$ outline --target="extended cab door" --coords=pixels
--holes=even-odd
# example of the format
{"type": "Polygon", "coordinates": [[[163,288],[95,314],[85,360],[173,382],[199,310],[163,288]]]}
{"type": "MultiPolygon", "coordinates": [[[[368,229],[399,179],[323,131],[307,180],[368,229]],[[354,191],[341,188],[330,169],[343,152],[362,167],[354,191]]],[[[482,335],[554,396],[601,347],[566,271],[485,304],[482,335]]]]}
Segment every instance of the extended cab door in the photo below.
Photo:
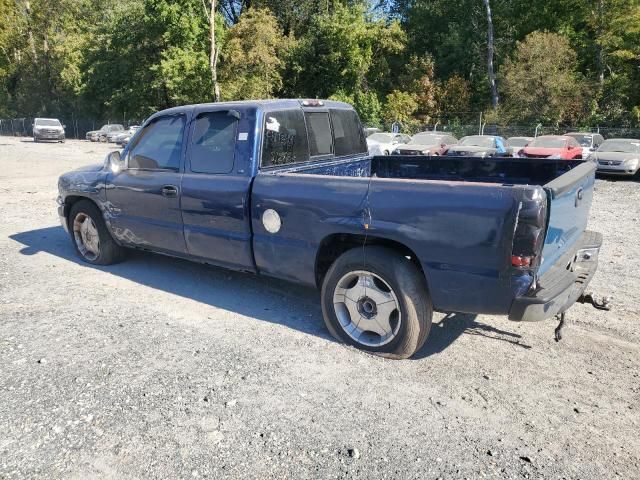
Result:
{"type": "Polygon", "coordinates": [[[155,118],[143,128],[127,151],[125,158],[125,167],[117,172],[111,172],[107,180],[107,207],[113,234],[121,243],[165,252],[183,254],[185,249],[180,202],[181,165],[184,152],[184,136],[186,121],[185,114],[162,116],[155,118]]]}
{"type": "Polygon", "coordinates": [[[187,162],[182,182],[182,209],[185,239],[188,253],[214,264],[233,269],[255,271],[251,240],[249,194],[251,182],[255,127],[255,109],[242,109],[238,110],[221,107],[203,106],[196,109],[191,125],[187,153],[187,162]]]}

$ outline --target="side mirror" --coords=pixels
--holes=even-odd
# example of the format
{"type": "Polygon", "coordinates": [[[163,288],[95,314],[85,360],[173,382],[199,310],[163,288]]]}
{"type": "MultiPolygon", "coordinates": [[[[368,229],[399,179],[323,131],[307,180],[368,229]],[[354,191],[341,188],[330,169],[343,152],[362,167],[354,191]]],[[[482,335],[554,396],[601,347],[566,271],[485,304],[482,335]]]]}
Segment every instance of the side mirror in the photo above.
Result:
{"type": "Polygon", "coordinates": [[[64,123],[62,126],[63,129],[66,129],[66,125],[64,123]]]}
{"type": "Polygon", "coordinates": [[[116,173],[124,169],[124,161],[121,157],[120,151],[115,150],[109,153],[106,158],[105,163],[106,168],[107,168],[113,172],[116,173]]]}

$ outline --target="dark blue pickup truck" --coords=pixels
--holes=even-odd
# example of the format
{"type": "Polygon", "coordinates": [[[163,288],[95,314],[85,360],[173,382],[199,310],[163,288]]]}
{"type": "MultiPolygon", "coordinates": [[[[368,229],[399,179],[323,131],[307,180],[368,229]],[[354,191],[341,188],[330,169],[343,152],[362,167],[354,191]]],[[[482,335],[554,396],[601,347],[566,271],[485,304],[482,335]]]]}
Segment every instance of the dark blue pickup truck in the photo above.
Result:
{"type": "Polygon", "coordinates": [[[340,340],[373,353],[393,358],[408,358],[424,344],[430,329],[433,310],[504,315],[515,321],[541,320],[561,314],[580,298],[596,270],[601,235],[586,230],[594,184],[595,165],[591,162],[537,159],[444,157],[369,156],[359,118],[351,106],[339,102],[312,100],[271,100],[184,106],[162,111],[149,118],[121,154],[113,151],[102,165],[67,173],[59,179],[59,216],[82,260],[103,266],[121,260],[127,248],[146,250],[319,287],[324,317],[328,330],[340,340]]]}

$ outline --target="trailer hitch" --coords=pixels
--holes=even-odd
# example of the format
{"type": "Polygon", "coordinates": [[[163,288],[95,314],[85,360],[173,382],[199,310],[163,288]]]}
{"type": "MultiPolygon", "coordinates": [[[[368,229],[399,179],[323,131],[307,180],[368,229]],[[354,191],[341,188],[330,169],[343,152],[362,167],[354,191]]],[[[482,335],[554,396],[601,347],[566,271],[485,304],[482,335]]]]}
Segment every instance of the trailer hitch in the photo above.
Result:
{"type": "Polygon", "coordinates": [[[596,299],[593,293],[585,293],[580,297],[578,298],[577,302],[584,304],[591,304],[595,308],[601,310],[609,311],[611,308],[611,303],[612,297],[608,296],[604,297],[600,300],[596,299]]]}
{"type": "Polygon", "coordinates": [[[559,323],[555,330],[554,337],[556,342],[559,342],[563,337],[563,330],[565,326],[565,312],[562,313],[556,316],[556,318],[559,318],[559,323]]]}
{"type": "MultiPolygon", "coordinates": [[[[608,311],[611,310],[611,303],[612,297],[608,296],[604,297],[600,300],[597,300],[593,293],[584,293],[578,298],[577,303],[588,304],[592,305],[596,309],[608,311]]],[[[566,312],[563,312],[555,316],[559,319],[559,323],[555,330],[555,341],[558,342],[562,340],[566,323],[566,312]]]]}

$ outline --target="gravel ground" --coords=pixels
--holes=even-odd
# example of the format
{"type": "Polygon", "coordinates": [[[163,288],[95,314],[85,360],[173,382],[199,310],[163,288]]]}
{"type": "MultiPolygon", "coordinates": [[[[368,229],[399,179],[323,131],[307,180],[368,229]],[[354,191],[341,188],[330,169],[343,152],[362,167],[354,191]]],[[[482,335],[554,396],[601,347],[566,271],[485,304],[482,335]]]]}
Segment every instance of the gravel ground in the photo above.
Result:
{"type": "Polygon", "coordinates": [[[597,180],[590,227],[605,234],[599,269],[591,287],[598,293],[614,295],[614,310],[605,313],[580,304],[572,308],[564,341],[553,341],[554,321],[521,325],[493,316],[437,315],[427,344],[412,361],[392,361],[373,357],[334,342],[325,331],[317,292],[288,284],[149,254],[133,253],[127,262],[102,269],[79,263],[57,218],[55,204],[57,176],[67,170],[102,160],[109,147],[75,140],[62,144],[42,144],[0,136],[0,478],[243,478],[502,478],[631,479],[640,477],[639,397],[640,393],[640,184],[632,181],[597,180]]]}

